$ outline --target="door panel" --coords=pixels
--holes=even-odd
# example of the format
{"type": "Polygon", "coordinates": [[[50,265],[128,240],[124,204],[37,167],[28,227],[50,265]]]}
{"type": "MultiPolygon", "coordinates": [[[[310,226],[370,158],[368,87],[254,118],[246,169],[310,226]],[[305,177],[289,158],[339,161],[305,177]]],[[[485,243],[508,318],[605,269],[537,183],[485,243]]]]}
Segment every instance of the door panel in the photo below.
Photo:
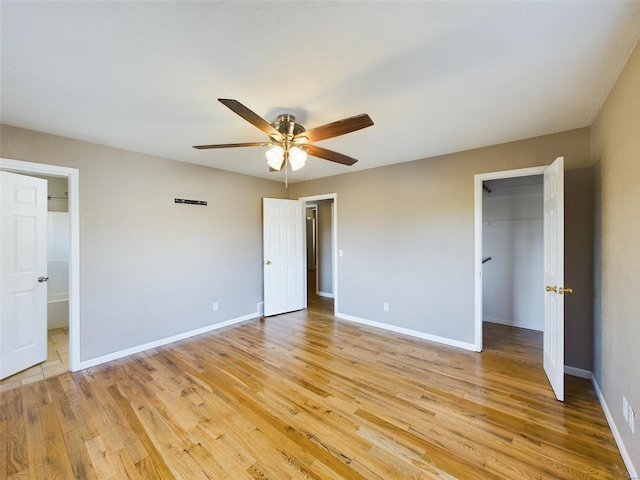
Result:
{"type": "Polygon", "coordinates": [[[564,401],[564,298],[563,294],[564,282],[564,180],[563,157],[559,157],[544,171],[544,281],[543,290],[545,297],[545,324],[543,338],[543,359],[544,369],[558,400],[564,401]]]}
{"type": "Polygon", "coordinates": [[[47,184],[46,180],[0,171],[1,178],[0,201],[0,267],[1,283],[0,296],[1,300],[0,315],[0,378],[5,378],[47,359],[47,289],[46,285],[47,247],[47,184]],[[44,277],[42,282],[38,281],[38,277],[44,277]]]}
{"type": "Polygon", "coordinates": [[[302,201],[264,198],[263,203],[263,231],[264,315],[269,316],[305,308],[305,302],[304,239],[304,207],[302,201]]]}

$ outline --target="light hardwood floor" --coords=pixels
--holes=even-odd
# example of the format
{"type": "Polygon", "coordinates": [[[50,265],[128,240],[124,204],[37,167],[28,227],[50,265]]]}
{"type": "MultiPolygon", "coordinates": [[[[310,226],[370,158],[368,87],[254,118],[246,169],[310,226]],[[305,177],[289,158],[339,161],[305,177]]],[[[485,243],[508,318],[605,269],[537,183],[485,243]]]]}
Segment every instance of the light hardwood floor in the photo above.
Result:
{"type": "Polygon", "coordinates": [[[256,319],[83,371],[31,383],[0,393],[1,478],[158,479],[253,479],[628,479],[621,458],[589,381],[567,376],[566,403],[556,401],[541,369],[541,339],[539,333],[487,324],[485,328],[485,352],[477,354],[338,320],[328,312],[332,302],[313,296],[308,310],[260,320],[256,319]]]}

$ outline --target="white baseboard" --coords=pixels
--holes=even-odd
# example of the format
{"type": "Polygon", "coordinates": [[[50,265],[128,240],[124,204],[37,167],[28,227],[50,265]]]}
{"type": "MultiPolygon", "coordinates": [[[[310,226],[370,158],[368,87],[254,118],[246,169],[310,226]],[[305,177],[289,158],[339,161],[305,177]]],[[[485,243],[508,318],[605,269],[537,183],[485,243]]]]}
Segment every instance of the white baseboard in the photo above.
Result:
{"type": "Polygon", "coordinates": [[[336,312],[335,315],[338,318],[374,327],[423,339],[446,345],[473,351],[477,351],[475,344],[463,342],[418,331],[388,324],[369,320],[347,314],[336,312]]]}
{"type": "Polygon", "coordinates": [[[573,376],[590,380],[592,379],[592,373],[591,371],[578,368],[565,365],[564,369],[564,373],[573,376]]]}
{"type": "Polygon", "coordinates": [[[116,352],[91,359],[78,362],[78,367],[75,371],[88,368],[110,361],[138,353],[143,351],[161,346],[184,339],[238,323],[259,317],[259,313],[255,312],[244,316],[217,323],[161,339],[141,345],[133,347],[116,352]]]}
{"type": "Polygon", "coordinates": [[[595,378],[592,375],[592,383],[601,405],[622,457],[631,479],[634,480],[638,480],[638,475],[631,458],[626,449],[612,415],[610,411],[600,388],[595,378]]]}
{"type": "Polygon", "coordinates": [[[492,323],[509,326],[537,331],[543,331],[543,329],[538,326],[531,324],[519,323],[504,319],[495,318],[491,317],[483,317],[483,322],[487,322],[492,323]]]}
{"type": "Polygon", "coordinates": [[[334,298],[334,295],[330,293],[323,292],[317,291],[316,294],[321,297],[332,298],[334,298]]]}

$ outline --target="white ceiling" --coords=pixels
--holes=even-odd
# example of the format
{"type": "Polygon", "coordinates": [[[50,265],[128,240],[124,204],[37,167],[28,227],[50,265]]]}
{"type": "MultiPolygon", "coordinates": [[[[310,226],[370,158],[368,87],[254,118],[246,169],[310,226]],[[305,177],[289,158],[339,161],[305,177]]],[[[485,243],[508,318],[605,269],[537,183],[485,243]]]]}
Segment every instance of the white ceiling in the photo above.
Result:
{"type": "Polygon", "coordinates": [[[196,151],[191,145],[261,141],[267,136],[216,101],[219,97],[236,99],[271,122],[280,113],[293,113],[307,129],[360,113],[369,113],[375,126],[317,144],[361,160],[352,168],[313,158],[288,180],[299,181],[427,157],[587,126],[591,124],[640,36],[640,2],[234,2],[1,2],[1,117],[2,123],[266,178],[284,180],[284,173],[267,173],[263,147],[222,150],[196,151]]]}

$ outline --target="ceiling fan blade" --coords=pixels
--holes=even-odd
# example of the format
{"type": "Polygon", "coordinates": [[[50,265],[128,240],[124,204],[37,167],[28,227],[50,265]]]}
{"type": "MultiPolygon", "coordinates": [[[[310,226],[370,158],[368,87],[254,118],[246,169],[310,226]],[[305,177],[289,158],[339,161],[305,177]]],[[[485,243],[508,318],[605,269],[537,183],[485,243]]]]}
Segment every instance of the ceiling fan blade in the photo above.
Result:
{"type": "Polygon", "coordinates": [[[282,139],[281,133],[273,127],[270,123],[236,100],[230,99],[218,99],[218,101],[225,105],[235,113],[271,137],[274,137],[279,140],[282,139]]]}
{"type": "Polygon", "coordinates": [[[198,149],[209,149],[228,148],[243,147],[266,146],[270,143],[260,142],[251,142],[249,143],[237,143],[221,144],[205,145],[193,146],[193,148],[198,149]]]}
{"type": "Polygon", "coordinates": [[[308,142],[314,142],[335,137],[356,131],[373,125],[374,124],[370,117],[366,114],[363,114],[351,117],[320,126],[300,133],[295,136],[294,139],[308,138],[308,142]]]}
{"type": "Polygon", "coordinates": [[[307,150],[308,155],[324,159],[349,166],[355,164],[358,160],[343,154],[320,147],[313,145],[308,145],[304,148],[307,150]]]}

